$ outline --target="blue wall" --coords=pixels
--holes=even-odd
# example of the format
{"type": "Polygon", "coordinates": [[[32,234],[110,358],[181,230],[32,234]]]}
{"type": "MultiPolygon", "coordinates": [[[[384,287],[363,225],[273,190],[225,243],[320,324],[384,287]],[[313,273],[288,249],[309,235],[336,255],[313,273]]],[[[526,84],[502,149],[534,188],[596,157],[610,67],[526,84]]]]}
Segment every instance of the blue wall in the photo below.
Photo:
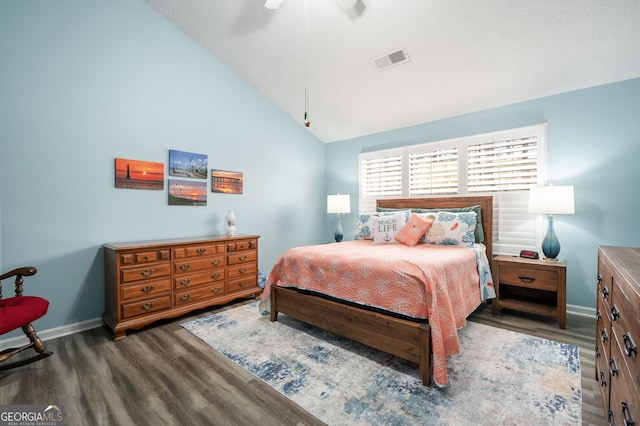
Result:
{"type": "MultiPolygon", "coordinates": [[[[51,301],[49,314],[38,322],[40,331],[100,317],[104,309],[104,280],[102,243],[225,233],[223,219],[230,208],[236,213],[238,233],[260,234],[259,268],[267,272],[282,251],[294,245],[313,244],[326,240],[322,228],[307,225],[325,222],[324,145],[235,74],[141,1],[117,0],[17,1],[0,2],[0,256],[2,272],[24,265],[36,265],[39,274],[27,281],[26,293],[41,295],[51,301]],[[166,184],[164,192],[114,188],[114,157],[161,162],[167,165],[170,148],[209,155],[209,168],[244,172],[244,191],[242,195],[209,194],[207,207],[168,206],[166,184]]],[[[11,282],[5,282],[4,296],[13,294],[11,282]]]]}
{"type": "MultiPolygon", "coordinates": [[[[557,216],[555,220],[557,234],[562,246],[560,257],[567,260],[567,303],[584,307],[595,307],[595,282],[598,245],[640,246],[640,229],[638,222],[640,207],[640,166],[640,78],[571,92],[397,130],[339,142],[327,145],[326,156],[327,171],[326,184],[328,193],[352,193],[352,212],[358,212],[358,153],[374,150],[447,139],[548,122],[548,181],[557,185],[574,185],[576,214],[557,216]]],[[[346,237],[353,234],[357,214],[352,213],[341,218],[346,237]]],[[[328,223],[326,233],[332,228],[333,224],[328,223]]]]}

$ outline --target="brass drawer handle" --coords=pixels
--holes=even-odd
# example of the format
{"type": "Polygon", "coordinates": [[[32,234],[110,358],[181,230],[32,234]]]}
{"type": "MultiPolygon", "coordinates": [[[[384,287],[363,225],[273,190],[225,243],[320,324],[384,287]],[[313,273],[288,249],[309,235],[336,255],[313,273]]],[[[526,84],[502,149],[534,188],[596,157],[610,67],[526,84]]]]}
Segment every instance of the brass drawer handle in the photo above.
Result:
{"type": "Polygon", "coordinates": [[[183,271],[185,271],[189,269],[190,268],[190,264],[184,264],[180,266],[180,269],[183,271]]]}
{"type": "Polygon", "coordinates": [[[245,283],[247,282],[243,281],[237,284],[241,287],[243,287],[247,284],[245,283]]]}
{"type": "Polygon", "coordinates": [[[240,257],[239,255],[239,260],[242,261],[246,260],[247,256],[245,255],[241,255],[240,257]]]}
{"type": "Polygon", "coordinates": [[[213,279],[217,279],[219,278],[221,274],[219,273],[215,273],[211,275],[213,279]]]}
{"type": "Polygon", "coordinates": [[[206,248],[200,248],[198,249],[197,250],[197,254],[201,255],[205,253],[206,252],[206,248]]]}
{"type": "Polygon", "coordinates": [[[618,374],[618,369],[617,364],[614,358],[612,356],[609,361],[609,365],[610,373],[611,377],[619,375],[618,374]]]}
{"type": "Polygon", "coordinates": [[[145,277],[149,277],[155,271],[152,269],[148,269],[140,272],[145,277]]]}
{"type": "Polygon", "coordinates": [[[630,334],[628,332],[623,335],[623,342],[625,354],[630,357],[631,357],[633,353],[637,354],[637,348],[630,334]]]}
{"type": "Polygon", "coordinates": [[[186,295],[183,295],[179,298],[183,301],[187,301],[190,297],[190,294],[184,294],[186,295]]]}
{"type": "Polygon", "coordinates": [[[212,261],[212,264],[215,266],[219,265],[220,261],[220,259],[216,259],[212,261]]]}
{"type": "Polygon", "coordinates": [[[217,288],[213,288],[212,291],[212,292],[217,294],[220,290],[220,287],[215,287],[217,288]]]}
{"type": "Polygon", "coordinates": [[[150,258],[149,254],[148,256],[147,254],[145,257],[145,260],[149,260],[150,258]]]}
{"type": "Polygon", "coordinates": [[[612,321],[616,321],[619,319],[620,315],[620,313],[615,305],[611,307],[611,317],[612,321]]]}
{"type": "Polygon", "coordinates": [[[244,274],[246,272],[246,268],[243,267],[243,268],[238,269],[239,273],[244,274]]]}
{"type": "Polygon", "coordinates": [[[529,283],[533,283],[535,280],[535,278],[533,277],[522,276],[518,276],[519,279],[524,282],[529,283]]]}
{"type": "Polygon", "coordinates": [[[149,294],[154,288],[154,286],[148,285],[148,286],[141,288],[141,291],[147,294],[149,294]]]}
{"type": "Polygon", "coordinates": [[[186,286],[189,284],[190,284],[191,280],[188,278],[184,278],[186,279],[182,279],[180,282],[181,285],[186,286]]]}
{"type": "Polygon", "coordinates": [[[156,303],[152,302],[148,302],[150,303],[146,303],[142,305],[141,304],[141,309],[145,310],[146,311],[150,310],[154,305],[156,303]]]}

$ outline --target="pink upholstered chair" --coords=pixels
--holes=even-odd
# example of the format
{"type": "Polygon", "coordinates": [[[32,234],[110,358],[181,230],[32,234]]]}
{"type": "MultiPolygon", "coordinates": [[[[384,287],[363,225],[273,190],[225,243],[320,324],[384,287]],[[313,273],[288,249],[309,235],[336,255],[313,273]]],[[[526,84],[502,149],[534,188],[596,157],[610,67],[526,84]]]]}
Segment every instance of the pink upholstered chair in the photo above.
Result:
{"type": "Polygon", "coordinates": [[[33,362],[49,356],[53,353],[45,350],[44,344],[37,335],[35,330],[31,323],[47,313],[49,302],[42,298],[35,296],[23,296],[23,276],[33,276],[37,271],[35,267],[28,266],[13,270],[0,276],[0,336],[21,327],[30,342],[23,347],[10,348],[0,352],[0,371],[6,370],[33,362]],[[15,276],[15,297],[2,299],[2,280],[15,276]],[[37,353],[32,357],[11,362],[6,362],[13,356],[32,347],[37,353]]]}

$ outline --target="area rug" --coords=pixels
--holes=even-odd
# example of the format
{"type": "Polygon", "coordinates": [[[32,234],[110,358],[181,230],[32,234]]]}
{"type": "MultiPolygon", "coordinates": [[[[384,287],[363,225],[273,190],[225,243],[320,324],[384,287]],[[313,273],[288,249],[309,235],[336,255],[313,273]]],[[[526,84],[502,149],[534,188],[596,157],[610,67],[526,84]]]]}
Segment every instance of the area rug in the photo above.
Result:
{"type": "Polygon", "coordinates": [[[422,386],[417,365],[321,330],[280,314],[277,322],[270,322],[269,317],[260,314],[257,303],[253,302],[183,324],[185,328],[221,353],[258,377],[322,421],[330,425],[576,425],[581,424],[581,378],[578,347],[470,322],[460,332],[462,353],[448,359],[449,384],[443,388],[422,386]]]}

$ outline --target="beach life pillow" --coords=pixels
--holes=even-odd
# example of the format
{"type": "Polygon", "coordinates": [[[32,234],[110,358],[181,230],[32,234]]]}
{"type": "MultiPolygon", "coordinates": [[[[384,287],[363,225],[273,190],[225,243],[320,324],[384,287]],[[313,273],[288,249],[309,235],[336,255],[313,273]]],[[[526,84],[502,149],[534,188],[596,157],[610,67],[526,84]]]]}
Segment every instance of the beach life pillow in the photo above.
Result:
{"type": "Polygon", "coordinates": [[[409,220],[395,236],[396,241],[397,241],[408,246],[416,246],[432,225],[436,215],[426,215],[422,216],[415,213],[412,213],[409,220]]]}
{"type": "Polygon", "coordinates": [[[407,221],[412,211],[408,210],[398,210],[400,211],[386,212],[376,212],[360,214],[355,230],[355,239],[357,240],[366,239],[373,240],[373,230],[375,225],[375,221],[378,217],[383,216],[391,216],[400,213],[402,213],[405,217],[407,221]]]}
{"type": "Polygon", "coordinates": [[[397,244],[398,242],[395,238],[396,236],[404,226],[406,222],[406,215],[402,213],[398,214],[377,216],[375,219],[375,224],[373,230],[373,239],[375,244],[397,244]]]}
{"type": "Polygon", "coordinates": [[[469,247],[474,245],[474,234],[476,226],[477,216],[475,212],[448,212],[443,211],[436,213],[434,222],[426,234],[425,242],[430,244],[451,245],[464,246],[469,247]]]}

